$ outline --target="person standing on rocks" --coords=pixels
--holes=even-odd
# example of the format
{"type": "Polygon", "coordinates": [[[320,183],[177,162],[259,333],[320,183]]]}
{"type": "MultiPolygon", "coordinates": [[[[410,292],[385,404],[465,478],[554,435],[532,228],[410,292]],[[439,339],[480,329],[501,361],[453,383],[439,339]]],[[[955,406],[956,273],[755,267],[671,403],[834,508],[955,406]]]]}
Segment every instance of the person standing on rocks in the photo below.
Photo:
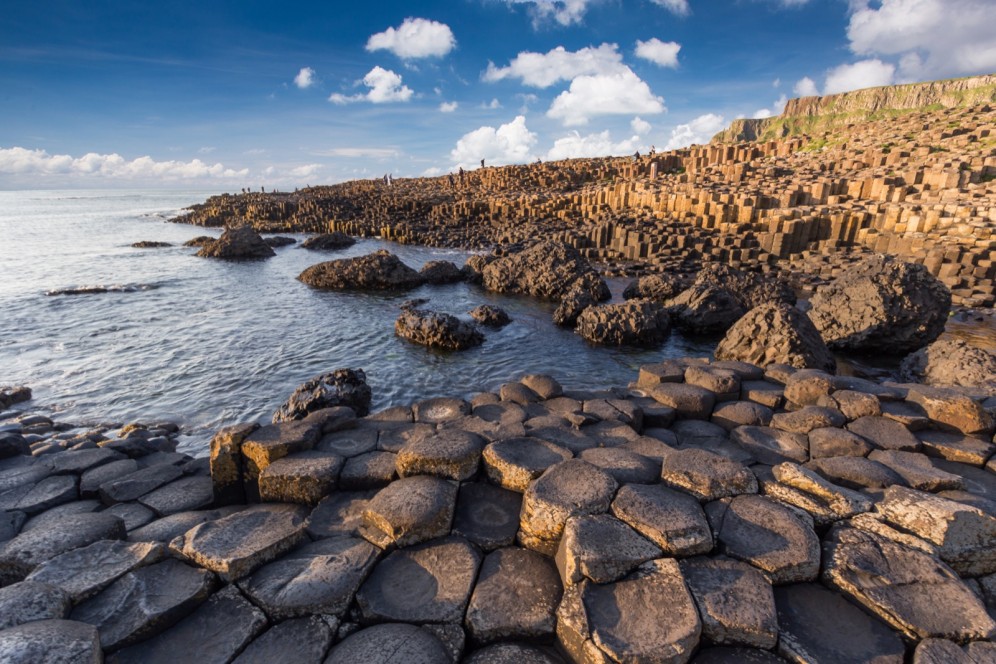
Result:
{"type": "Polygon", "coordinates": [[[481,164],[481,168],[484,169],[485,167],[485,159],[481,159],[480,164],[481,164]]]}

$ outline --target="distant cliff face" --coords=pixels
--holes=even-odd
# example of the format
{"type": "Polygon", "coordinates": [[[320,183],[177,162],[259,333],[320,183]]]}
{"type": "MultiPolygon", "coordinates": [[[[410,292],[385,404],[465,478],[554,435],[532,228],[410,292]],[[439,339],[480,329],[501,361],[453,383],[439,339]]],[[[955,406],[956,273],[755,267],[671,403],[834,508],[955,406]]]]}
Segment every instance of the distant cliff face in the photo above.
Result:
{"type": "Polygon", "coordinates": [[[970,106],[996,102],[996,74],[966,78],[873,88],[831,95],[798,98],[789,100],[781,115],[769,118],[736,120],[725,130],[713,137],[712,143],[721,143],[770,140],[796,134],[831,128],[837,124],[872,118],[877,114],[944,107],[970,106]]]}

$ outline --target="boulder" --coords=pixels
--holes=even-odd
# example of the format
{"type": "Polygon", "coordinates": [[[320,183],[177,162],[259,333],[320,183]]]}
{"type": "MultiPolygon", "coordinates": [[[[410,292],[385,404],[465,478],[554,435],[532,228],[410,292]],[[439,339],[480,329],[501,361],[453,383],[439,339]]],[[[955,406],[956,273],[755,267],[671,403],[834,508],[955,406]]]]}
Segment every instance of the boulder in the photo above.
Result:
{"type": "Polygon", "coordinates": [[[599,300],[593,293],[580,282],[576,282],[560,299],[560,303],[552,315],[552,319],[555,325],[573,328],[581,314],[588,308],[597,304],[599,300]]]}
{"type": "Polygon", "coordinates": [[[728,331],[747,311],[742,305],[729,291],[720,286],[698,284],[690,287],[666,303],[675,326],[684,332],[701,335],[719,334],[728,331]]]}
{"type": "Polygon", "coordinates": [[[394,291],[409,290],[423,284],[423,279],[419,273],[406,265],[396,256],[385,250],[381,250],[371,254],[359,257],[335,260],[317,264],[308,268],[299,275],[298,279],[307,285],[322,290],[349,290],[394,291]]]}
{"type": "Polygon", "coordinates": [[[395,323],[395,334],[414,343],[446,350],[462,350],[480,345],[484,342],[484,337],[476,327],[448,314],[418,309],[403,310],[395,323]]]}
{"type": "Polygon", "coordinates": [[[687,280],[679,275],[670,273],[647,275],[631,282],[624,288],[623,295],[624,300],[639,299],[650,299],[663,302],[676,296],[688,287],[687,280]]]}
{"type": "Polygon", "coordinates": [[[291,396],[275,413],[272,419],[274,423],[285,421],[302,419],[312,412],[333,407],[350,407],[356,416],[363,417],[369,413],[372,393],[362,369],[342,368],[313,377],[295,389],[291,396]]]}
{"type": "Polygon", "coordinates": [[[996,355],[984,349],[969,345],[964,341],[956,339],[940,339],[912,353],[904,358],[900,366],[900,377],[902,381],[922,383],[935,386],[947,387],[954,386],[970,387],[985,386],[996,389],[996,355]]]}
{"type": "Polygon", "coordinates": [[[499,292],[520,293],[548,299],[560,300],[576,282],[583,279],[588,291],[599,301],[608,299],[610,295],[608,288],[591,265],[583,258],[578,250],[564,243],[553,241],[540,241],[521,251],[496,259],[482,269],[483,285],[489,290],[499,292]]]}
{"type": "Polygon", "coordinates": [[[619,346],[623,345],[654,346],[663,342],[670,333],[670,316],[660,303],[647,299],[639,299],[616,304],[589,306],[577,317],[576,330],[584,339],[597,344],[619,346]]]}
{"type": "Polygon", "coordinates": [[[792,288],[786,281],[754,272],[746,272],[721,263],[707,263],[696,275],[694,284],[722,288],[730,292],[746,311],[762,305],[774,303],[779,304],[794,305],[797,299],[792,288]]]}
{"type": "Polygon", "coordinates": [[[486,266],[498,258],[498,257],[491,254],[474,254],[469,257],[462,269],[466,280],[471,283],[477,284],[481,284],[483,279],[483,271],[486,266]]]}
{"type": "Polygon", "coordinates": [[[731,327],[715,349],[716,359],[745,361],[762,367],[774,363],[781,363],[800,368],[813,368],[833,372],[836,368],[836,362],[817,330],[808,317],[797,308],[783,304],[764,304],[750,310],[731,327]]]}
{"type": "Polygon", "coordinates": [[[306,249],[315,250],[336,250],[346,248],[356,243],[355,239],[339,231],[311,236],[302,242],[301,247],[306,249]]]}
{"type": "Polygon", "coordinates": [[[273,250],[250,225],[243,225],[226,229],[218,239],[202,246],[196,255],[200,257],[207,257],[229,259],[255,259],[266,258],[276,255],[273,250]]]}
{"type": "Polygon", "coordinates": [[[465,274],[453,262],[440,260],[441,261],[429,261],[423,266],[419,273],[420,275],[427,284],[440,285],[459,282],[465,280],[465,274]]]}
{"type": "Polygon", "coordinates": [[[819,288],[811,300],[812,307],[808,314],[829,348],[857,351],[899,354],[912,352],[936,340],[944,328],[951,305],[951,292],[922,265],[903,262],[891,256],[877,255],[852,266],[833,282],[819,288]]]}
{"type": "Polygon", "coordinates": [[[285,236],[271,236],[263,239],[271,248],[279,248],[296,244],[296,239],[285,236]]]}
{"type": "Polygon", "coordinates": [[[510,323],[511,319],[505,310],[497,306],[491,305],[481,305],[469,311],[469,315],[480,324],[490,327],[500,328],[510,323]]]}

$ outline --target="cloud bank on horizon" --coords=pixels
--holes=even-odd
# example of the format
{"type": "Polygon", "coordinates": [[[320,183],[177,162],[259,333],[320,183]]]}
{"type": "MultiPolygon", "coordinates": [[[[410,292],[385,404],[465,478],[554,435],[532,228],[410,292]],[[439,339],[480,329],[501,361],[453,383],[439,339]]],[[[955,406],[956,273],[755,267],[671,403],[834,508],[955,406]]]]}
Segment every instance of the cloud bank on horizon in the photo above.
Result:
{"type": "Polygon", "coordinates": [[[996,72],[996,33],[992,32],[993,0],[851,0],[841,4],[806,0],[757,0],[735,4],[682,0],[477,0],[416,8],[392,0],[342,11],[316,3],[300,15],[255,13],[232,0],[221,0],[209,21],[191,0],[172,0],[159,9],[125,11],[115,1],[91,11],[72,30],[61,26],[53,7],[16,6],[0,29],[0,69],[7,102],[0,110],[0,187],[133,185],[278,186],[283,188],[362,177],[432,175],[479,166],[610,155],[704,143],[736,117],[766,117],[780,113],[789,97],[830,94],[874,86],[996,72]],[[107,41],[116,47],[96,51],[92,44],[107,41]]]}

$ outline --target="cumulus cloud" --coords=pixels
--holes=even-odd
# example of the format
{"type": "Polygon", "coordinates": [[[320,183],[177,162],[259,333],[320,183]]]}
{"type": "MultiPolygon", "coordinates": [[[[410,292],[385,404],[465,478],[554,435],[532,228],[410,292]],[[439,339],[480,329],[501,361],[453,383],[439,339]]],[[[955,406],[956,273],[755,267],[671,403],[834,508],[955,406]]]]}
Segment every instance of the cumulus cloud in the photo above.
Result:
{"type": "Polygon", "coordinates": [[[639,148],[641,139],[638,135],[619,142],[614,142],[611,138],[610,132],[608,130],[583,136],[576,131],[556,140],[546,155],[546,159],[553,160],[588,157],[598,157],[616,155],[631,154],[639,148]]]}
{"type": "Polygon", "coordinates": [[[648,134],[652,127],[650,123],[637,116],[631,121],[630,126],[633,132],[638,136],[642,136],[648,134]]]}
{"type": "Polygon", "coordinates": [[[688,0],[652,0],[653,3],[666,9],[676,15],[681,16],[687,16],[691,12],[688,0]]]}
{"type": "Polygon", "coordinates": [[[315,71],[309,67],[305,67],[300,69],[299,73],[294,77],[294,84],[301,89],[306,89],[310,87],[314,84],[314,79],[315,71]]]}
{"type": "Polygon", "coordinates": [[[656,38],[645,41],[637,40],[635,52],[636,56],[644,59],[663,67],[677,68],[678,64],[677,58],[681,45],[675,42],[663,42],[656,38]]]}
{"type": "Polygon", "coordinates": [[[482,77],[484,81],[494,82],[510,78],[520,79],[523,84],[533,87],[547,88],[561,81],[571,80],[581,75],[608,74],[629,68],[622,64],[622,57],[616,44],[604,43],[597,47],[586,47],[574,52],[566,50],[563,46],[559,46],[546,53],[521,52],[505,67],[497,67],[490,62],[482,77]]]}
{"type": "Polygon", "coordinates": [[[157,161],[146,155],[129,161],[117,153],[107,154],[89,153],[77,158],[67,155],[54,155],[42,150],[33,150],[20,147],[0,148],[0,173],[16,175],[47,176],[60,176],[133,180],[154,179],[159,180],[228,179],[244,177],[249,173],[248,169],[238,170],[226,167],[220,163],[208,164],[197,159],[187,162],[173,161],[157,161]]]}
{"type": "Polygon", "coordinates": [[[500,102],[497,98],[493,98],[490,102],[482,102],[481,108],[489,110],[494,110],[502,108],[502,104],[500,102]]]}
{"type": "Polygon", "coordinates": [[[289,177],[300,178],[309,177],[315,175],[321,171],[324,166],[321,164],[314,163],[298,166],[293,168],[288,171],[289,177]]]}
{"type": "Polygon", "coordinates": [[[751,117],[761,119],[779,115],[782,113],[787,102],[787,96],[783,94],[776,100],[775,100],[770,108],[757,109],[751,117]]]}
{"type": "Polygon", "coordinates": [[[566,26],[581,23],[589,6],[595,0],[507,0],[508,5],[528,5],[533,18],[534,26],[538,25],[548,20],[552,20],[561,25],[566,26]]]}
{"type": "Polygon", "coordinates": [[[366,45],[366,51],[387,50],[404,59],[410,59],[446,56],[456,45],[456,40],[449,26],[440,22],[419,18],[406,18],[398,28],[389,27],[385,31],[371,35],[366,45]]]}
{"type": "Polygon", "coordinates": [[[892,64],[883,62],[877,59],[869,59],[850,64],[841,65],[831,70],[827,74],[824,86],[824,94],[833,94],[871,87],[890,85],[894,82],[896,68],[892,64]]]}
{"type": "Polygon", "coordinates": [[[338,93],[334,93],[329,97],[329,101],[341,105],[356,102],[367,101],[374,103],[406,102],[414,95],[413,91],[402,83],[402,77],[394,72],[377,66],[366,74],[360,83],[369,88],[367,93],[348,96],[338,93]]]}
{"type": "Polygon", "coordinates": [[[852,11],[847,30],[851,51],[862,56],[896,56],[900,64],[899,75],[900,80],[918,80],[996,71],[996,32],[994,28],[994,6],[992,0],[882,0],[873,4],[867,1],[852,0],[852,11]]]}
{"type": "Polygon", "coordinates": [[[440,112],[445,113],[451,113],[457,110],[458,106],[458,102],[442,102],[439,107],[440,112]]]}
{"type": "Polygon", "coordinates": [[[531,152],[537,141],[537,135],[527,128],[524,116],[519,115],[512,121],[499,127],[483,126],[462,136],[458,141],[450,156],[455,163],[455,167],[473,168],[484,158],[488,164],[498,165],[529,162],[535,159],[531,152]]]}
{"type": "Polygon", "coordinates": [[[686,147],[692,144],[704,144],[709,142],[713,135],[724,129],[726,124],[723,116],[717,114],[709,113],[697,117],[688,123],[679,125],[673,129],[669,141],[665,147],[666,151],[686,147]]]}
{"type": "Polygon", "coordinates": [[[659,114],[666,111],[663,99],[653,94],[648,85],[626,66],[620,71],[610,74],[579,76],[572,81],[569,89],[556,97],[547,112],[548,117],[561,120],[566,126],[584,125],[593,117],[608,115],[659,114]]]}
{"type": "Polygon", "coordinates": [[[801,97],[814,96],[818,96],[819,92],[815,83],[810,77],[804,77],[795,83],[793,90],[794,93],[801,97]]]}

